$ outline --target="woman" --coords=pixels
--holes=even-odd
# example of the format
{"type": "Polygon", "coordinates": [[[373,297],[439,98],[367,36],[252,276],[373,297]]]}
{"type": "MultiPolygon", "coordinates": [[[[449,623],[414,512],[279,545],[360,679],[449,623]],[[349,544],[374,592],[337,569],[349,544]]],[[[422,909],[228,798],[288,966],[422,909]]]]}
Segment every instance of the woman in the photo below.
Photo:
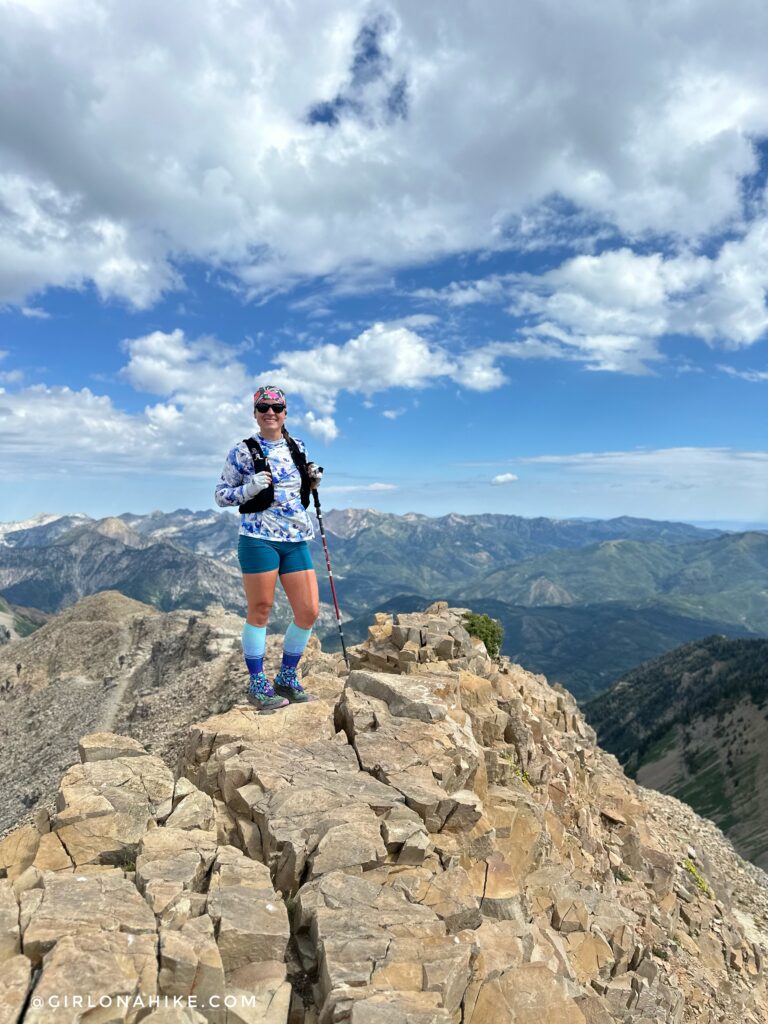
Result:
{"type": "Polygon", "coordinates": [[[307,462],[304,442],[291,437],[285,427],[287,408],[285,392],[275,386],[263,386],[254,393],[254,414],[259,430],[230,449],[214,498],[218,506],[239,506],[241,515],[238,555],[248,607],[241,644],[250,676],[248,699],[261,711],[272,711],[291,703],[311,700],[297,679],[297,667],[318,614],[318,585],[307,542],[315,533],[307,510],[311,490],[317,486],[323,469],[307,462]],[[263,669],[267,625],[278,575],[293,611],[293,620],[286,631],[281,669],[271,684],[263,669]]]}

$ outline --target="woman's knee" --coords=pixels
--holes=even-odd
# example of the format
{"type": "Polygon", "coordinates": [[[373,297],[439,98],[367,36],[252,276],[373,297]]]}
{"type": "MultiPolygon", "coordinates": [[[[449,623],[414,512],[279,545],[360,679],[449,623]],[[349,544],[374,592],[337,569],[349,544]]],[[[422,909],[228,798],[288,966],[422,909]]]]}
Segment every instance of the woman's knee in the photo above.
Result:
{"type": "Polygon", "coordinates": [[[311,629],[314,625],[318,617],[319,611],[317,606],[310,606],[293,609],[293,617],[296,625],[303,629],[311,629]]]}
{"type": "Polygon", "coordinates": [[[253,600],[248,602],[247,620],[250,624],[258,626],[263,626],[267,624],[272,606],[272,602],[263,600],[253,600]]]}
{"type": "Polygon", "coordinates": [[[303,629],[311,629],[317,620],[319,613],[319,599],[317,594],[305,593],[299,596],[295,595],[291,595],[290,602],[294,621],[296,625],[303,629]]]}

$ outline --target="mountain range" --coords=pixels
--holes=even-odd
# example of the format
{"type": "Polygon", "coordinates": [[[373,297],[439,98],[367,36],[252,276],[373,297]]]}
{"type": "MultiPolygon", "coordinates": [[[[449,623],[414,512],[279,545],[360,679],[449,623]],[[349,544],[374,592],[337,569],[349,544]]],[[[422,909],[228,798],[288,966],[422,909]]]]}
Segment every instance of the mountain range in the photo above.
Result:
{"type": "MultiPolygon", "coordinates": [[[[471,605],[499,619],[505,628],[504,653],[570,688],[580,700],[589,697],[635,666],[680,644],[715,632],[737,637],[768,634],[768,535],[757,532],[735,534],[683,524],[622,517],[610,520],[549,520],[496,515],[427,517],[350,509],[323,514],[348,641],[362,640],[373,612],[394,606],[421,609],[437,594],[459,605],[471,605]]],[[[231,512],[180,510],[171,513],[129,514],[97,521],[85,516],[41,516],[23,523],[0,525],[0,593],[8,602],[53,613],[99,590],[112,589],[165,610],[183,607],[200,610],[215,602],[241,615],[245,607],[235,552],[239,518],[231,512]]],[[[326,646],[339,645],[322,548],[317,542],[311,546],[321,588],[321,616],[317,629],[326,646]]],[[[285,628],[291,614],[279,587],[271,619],[275,628],[285,628]]]]}
{"type": "Polygon", "coordinates": [[[768,762],[768,639],[731,640],[720,635],[685,645],[640,666],[584,706],[585,715],[596,730],[600,744],[615,755],[639,783],[676,796],[719,825],[741,854],[763,867],[768,866],[768,792],[764,784],[768,762]]]}

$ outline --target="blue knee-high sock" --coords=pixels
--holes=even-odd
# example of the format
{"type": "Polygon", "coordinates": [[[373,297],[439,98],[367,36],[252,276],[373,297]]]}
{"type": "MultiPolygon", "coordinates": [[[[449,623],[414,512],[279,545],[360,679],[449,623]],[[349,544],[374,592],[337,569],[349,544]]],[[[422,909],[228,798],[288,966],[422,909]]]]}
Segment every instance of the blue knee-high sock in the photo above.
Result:
{"type": "Polygon", "coordinates": [[[282,668],[295,668],[297,665],[305,649],[312,630],[299,628],[293,620],[286,630],[284,641],[284,647],[282,659],[282,668]]]}
{"type": "Polygon", "coordinates": [[[242,633],[242,648],[246,664],[250,675],[254,675],[262,671],[266,645],[266,637],[267,627],[254,626],[245,622],[242,633]]]}

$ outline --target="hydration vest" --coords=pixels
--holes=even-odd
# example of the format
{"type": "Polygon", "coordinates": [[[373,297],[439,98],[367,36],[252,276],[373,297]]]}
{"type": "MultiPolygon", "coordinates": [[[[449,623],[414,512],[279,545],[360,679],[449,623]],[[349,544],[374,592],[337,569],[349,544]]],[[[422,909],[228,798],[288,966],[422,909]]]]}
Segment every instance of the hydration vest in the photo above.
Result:
{"type": "MultiPolygon", "coordinates": [[[[285,438],[293,461],[299,471],[301,479],[300,492],[301,503],[305,509],[309,506],[310,500],[311,481],[308,473],[306,456],[300,450],[294,439],[290,436],[285,438]]],[[[270,484],[266,489],[260,492],[254,497],[239,506],[239,513],[250,513],[263,511],[270,507],[274,500],[274,485],[270,484]]],[[[254,474],[270,469],[268,462],[258,442],[252,437],[243,439],[250,452],[254,467],[254,474]]]]}

